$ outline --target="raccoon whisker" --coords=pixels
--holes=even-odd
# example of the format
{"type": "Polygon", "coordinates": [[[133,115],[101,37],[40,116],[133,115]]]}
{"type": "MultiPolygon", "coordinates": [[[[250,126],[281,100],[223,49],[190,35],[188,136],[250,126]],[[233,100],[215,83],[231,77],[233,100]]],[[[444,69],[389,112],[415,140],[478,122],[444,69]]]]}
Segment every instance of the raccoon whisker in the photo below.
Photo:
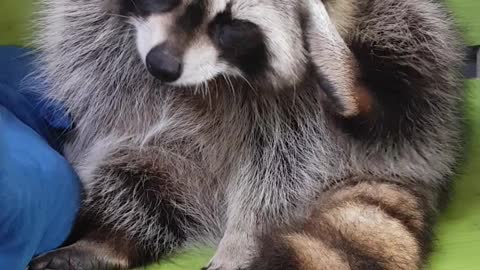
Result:
{"type": "Polygon", "coordinates": [[[258,92],[258,88],[257,90],[252,84],[243,74],[239,74],[239,76],[243,81],[247,83],[247,84],[254,93],[254,94],[258,94],[259,90],[258,92]]]}
{"type": "Polygon", "coordinates": [[[234,99],[235,99],[236,95],[234,87],[232,82],[229,76],[228,76],[224,74],[222,74],[222,75],[228,86],[228,87],[232,94],[234,99]]]}
{"type": "Polygon", "coordinates": [[[202,95],[205,99],[206,98],[208,94],[208,90],[207,83],[206,81],[203,81],[201,87],[202,95]]]}
{"type": "Polygon", "coordinates": [[[133,19],[132,17],[119,14],[111,13],[105,13],[105,15],[112,17],[116,17],[125,19],[129,19],[129,20],[133,19]]]}
{"type": "Polygon", "coordinates": [[[209,84],[206,80],[203,84],[203,85],[205,89],[205,96],[208,97],[208,105],[210,110],[214,109],[213,108],[212,94],[210,90],[209,84]]]}
{"type": "Polygon", "coordinates": [[[295,79],[294,80],[292,90],[293,90],[292,99],[292,107],[294,107],[296,102],[297,88],[297,83],[295,79]]]}
{"type": "Polygon", "coordinates": [[[199,83],[195,84],[194,90],[194,94],[197,95],[201,94],[201,85],[202,84],[199,83]]]}

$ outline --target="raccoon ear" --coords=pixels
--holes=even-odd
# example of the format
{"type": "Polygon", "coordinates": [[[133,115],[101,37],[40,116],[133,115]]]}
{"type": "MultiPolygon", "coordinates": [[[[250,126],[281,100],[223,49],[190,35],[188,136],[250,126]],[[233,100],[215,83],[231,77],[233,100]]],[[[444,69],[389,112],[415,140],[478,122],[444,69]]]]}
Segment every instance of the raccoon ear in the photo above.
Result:
{"type": "Polygon", "coordinates": [[[304,9],[306,21],[305,28],[307,47],[311,61],[314,67],[320,86],[328,98],[328,102],[331,103],[329,107],[334,109],[335,112],[346,118],[354,117],[371,110],[372,99],[367,88],[362,85],[360,78],[360,70],[355,57],[337,30],[334,23],[331,19],[325,6],[321,0],[304,0],[305,5],[304,9]]]}

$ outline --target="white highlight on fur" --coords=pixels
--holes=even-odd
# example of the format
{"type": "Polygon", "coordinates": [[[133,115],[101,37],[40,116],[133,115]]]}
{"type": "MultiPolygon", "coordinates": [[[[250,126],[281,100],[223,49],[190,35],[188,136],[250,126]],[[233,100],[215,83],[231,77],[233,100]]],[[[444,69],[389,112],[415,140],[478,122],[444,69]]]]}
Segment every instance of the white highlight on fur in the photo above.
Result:
{"type": "Polygon", "coordinates": [[[322,2],[317,0],[307,0],[305,9],[309,11],[310,17],[310,23],[307,32],[307,36],[310,47],[310,52],[312,60],[319,73],[326,77],[335,89],[337,98],[342,104],[343,108],[342,115],[346,117],[351,117],[359,114],[359,108],[354,91],[356,86],[355,83],[356,78],[355,61],[354,57],[347,45],[341,36],[322,2]]]}
{"type": "Polygon", "coordinates": [[[230,0],[216,0],[214,1],[209,1],[209,11],[208,18],[211,20],[219,13],[223,11],[227,8],[227,5],[232,1],[230,0]]]}
{"type": "Polygon", "coordinates": [[[166,14],[164,15],[155,15],[148,17],[145,21],[137,19],[133,19],[133,24],[136,28],[137,32],[137,47],[143,61],[145,61],[147,55],[153,47],[163,43],[168,39],[168,35],[171,22],[171,14],[166,14]]]}
{"type": "Polygon", "coordinates": [[[197,41],[188,48],[184,54],[183,59],[183,71],[181,77],[176,81],[170,84],[183,86],[200,84],[211,79],[220,74],[228,73],[229,69],[229,65],[219,61],[219,53],[212,43],[207,37],[203,37],[202,39],[197,41]]]}

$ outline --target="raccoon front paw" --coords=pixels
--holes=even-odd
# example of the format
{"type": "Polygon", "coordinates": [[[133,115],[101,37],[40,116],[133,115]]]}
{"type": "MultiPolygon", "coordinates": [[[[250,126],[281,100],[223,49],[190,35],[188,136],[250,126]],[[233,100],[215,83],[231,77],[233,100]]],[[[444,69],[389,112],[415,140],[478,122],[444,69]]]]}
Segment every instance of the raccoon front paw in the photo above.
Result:
{"type": "Polygon", "coordinates": [[[126,265],[116,261],[110,260],[106,257],[102,257],[95,253],[95,249],[76,245],[71,246],[59,249],[34,258],[30,263],[27,270],[125,270],[129,268],[126,265]]]}
{"type": "Polygon", "coordinates": [[[233,235],[225,235],[221,241],[219,245],[215,254],[207,267],[202,268],[202,270],[241,270],[248,269],[252,259],[253,255],[255,252],[256,246],[253,238],[243,234],[237,234],[233,235]]]}

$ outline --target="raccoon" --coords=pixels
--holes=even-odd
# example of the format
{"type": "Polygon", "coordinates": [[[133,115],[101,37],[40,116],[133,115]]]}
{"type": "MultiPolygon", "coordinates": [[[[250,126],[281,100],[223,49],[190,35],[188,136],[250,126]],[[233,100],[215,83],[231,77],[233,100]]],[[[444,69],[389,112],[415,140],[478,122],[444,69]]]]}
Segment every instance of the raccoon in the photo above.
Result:
{"type": "Polygon", "coordinates": [[[448,191],[462,145],[462,45],[450,15],[437,0],[41,0],[38,38],[40,76],[51,85],[45,98],[64,104],[75,125],[69,135],[63,152],[79,174],[84,187],[84,197],[72,235],[62,248],[32,259],[30,270],[67,270],[129,269],[157,262],[182,248],[206,244],[217,245],[216,252],[205,270],[268,269],[304,270],[331,269],[422,269],[430,250],[432,225],[448,191]]]}

